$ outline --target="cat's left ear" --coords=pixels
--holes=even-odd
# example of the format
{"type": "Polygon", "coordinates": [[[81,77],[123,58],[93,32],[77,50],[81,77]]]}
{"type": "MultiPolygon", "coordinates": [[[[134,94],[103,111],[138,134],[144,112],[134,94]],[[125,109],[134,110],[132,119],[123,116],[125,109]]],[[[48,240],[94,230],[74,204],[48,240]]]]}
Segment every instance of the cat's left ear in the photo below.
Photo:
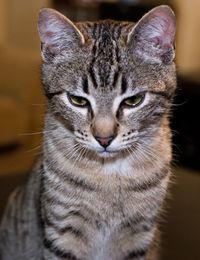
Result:
{"type": "Polygon", "coordinates": [[[162,5],[157,7],[153,9],[141,18],[137,24],[136,24],[128,35],[127,41],[128,45],[133,52],[139,57],[143,60],[150,63],[166,64],[170,64],[173,60],[175,56],[174,44],[176,27],[176,21],[174,13],[169,6],[162,5]]]}

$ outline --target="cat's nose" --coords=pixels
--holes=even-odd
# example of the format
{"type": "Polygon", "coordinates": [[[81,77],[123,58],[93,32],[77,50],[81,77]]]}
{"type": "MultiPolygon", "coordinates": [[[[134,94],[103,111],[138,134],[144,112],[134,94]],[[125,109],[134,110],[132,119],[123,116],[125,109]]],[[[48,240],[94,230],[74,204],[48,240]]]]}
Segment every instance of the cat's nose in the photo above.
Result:
{"type": "Polygon", "coordinates": [[[94,136],[95,138],[100,144],[102,146],[105,148],[107,148],[111,143],[115,137],[113,134],[112,136],[104,137],[98,136],[94,136]]]}

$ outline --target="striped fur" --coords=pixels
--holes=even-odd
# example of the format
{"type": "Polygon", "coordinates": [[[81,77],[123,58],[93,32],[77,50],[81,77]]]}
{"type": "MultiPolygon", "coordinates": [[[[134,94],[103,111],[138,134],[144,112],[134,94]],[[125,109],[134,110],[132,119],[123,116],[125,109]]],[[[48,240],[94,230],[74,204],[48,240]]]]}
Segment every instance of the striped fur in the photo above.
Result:
{"type": "Polygon", "coordinates": [[[42,44],[42,55],[44,62],[42,69],[42,78],[48,102],[45,124],[42,156],[33,170],[26,184],[15,191],[10,198],[0,226],[0,260],[46,259],[97,260],[158,260],[157,246],[159,239],[158,221],[167,190],[170,174],[171,150],[171,135],[168,116],[176,84],[173,59],[174,15],[167,5],[152,10],[136,24],[127,22],[103,21],[91,23],[87,22],[74,24],[62,15],[52,10],[42,9],[39,18],[39,32],[42,44]],[[136,98],[139,92],[144,97],[137,106],[128,107],[124,101],[131,97],[136,98]],[[87,106],[81,107],[74,104],[72,100],[74,96],[87,99],[87,106]],[[110,137],[112,141],[105,147],[105,141],[110,137]]]}

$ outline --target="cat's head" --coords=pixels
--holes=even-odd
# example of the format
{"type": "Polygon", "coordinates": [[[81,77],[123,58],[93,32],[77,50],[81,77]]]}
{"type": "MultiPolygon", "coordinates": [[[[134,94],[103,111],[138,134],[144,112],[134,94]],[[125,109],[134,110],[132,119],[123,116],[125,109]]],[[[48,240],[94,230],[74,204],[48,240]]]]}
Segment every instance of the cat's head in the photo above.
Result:
{"type": "Polygon", "coordinates": [[[166,118],[175,89],[174,43],[175,31],[175,15],[168,6],[159,6],[148,13],[136,24],[129,22],[117,22],[108,20],[96,22],[73,23],[63,15],[51,9],[41,9],[38,26],[42,49],[42,56],[44,61],[42,69],[42,77],[46,94],[48,98],[48,112],[54,119],[54,125],[58,124],[67,134],[62,136],[64,142],[65,136],[69,136],[74,143],[86,149],[95,153],[100,157],[114,156],[123,151],[134,151],[139,143],[144,143],[156,137],[160,128],[166,118]]]}

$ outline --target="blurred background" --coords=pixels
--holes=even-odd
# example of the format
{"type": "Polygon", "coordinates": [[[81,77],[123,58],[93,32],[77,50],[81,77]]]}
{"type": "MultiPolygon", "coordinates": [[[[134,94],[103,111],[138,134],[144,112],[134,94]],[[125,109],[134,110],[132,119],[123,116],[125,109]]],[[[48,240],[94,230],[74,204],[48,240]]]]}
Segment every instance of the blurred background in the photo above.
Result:
{"type": "Polygon", "coordinates": [[[76,0],[36,0],[32,1],[22,0],[0,0],[0,134],[0,213],[2,213],[8,195],[16,185],[20,183],[26,176],[34,161],[40,153],[42,136],[43,118],[45,107],[45,100],[42,94],[42,88],[40,82],[40,45],[37,30],[37,20],[38,12],[41,7],[52,7],[66,15],[74,21],[94,20],[110,18],[112,19],[137,21],[142,15],[155,6],[162,4],[169,4],[175,11],[178,22],[176,45],[177,49],[176,61],[178,74],[178,88],[174,102],[173,109],[174,116],[171,121],[173,131],[174,153],[174,175],[170,198],[168,199],[165,220],[161,225],[163,238],[161,256],[161,260],[187,260],[200,259],[200,159],[200,84],[200,0],[173,0],[169,1],[149,0],[76,0]]]}

